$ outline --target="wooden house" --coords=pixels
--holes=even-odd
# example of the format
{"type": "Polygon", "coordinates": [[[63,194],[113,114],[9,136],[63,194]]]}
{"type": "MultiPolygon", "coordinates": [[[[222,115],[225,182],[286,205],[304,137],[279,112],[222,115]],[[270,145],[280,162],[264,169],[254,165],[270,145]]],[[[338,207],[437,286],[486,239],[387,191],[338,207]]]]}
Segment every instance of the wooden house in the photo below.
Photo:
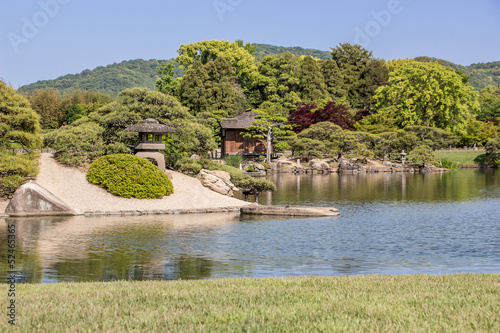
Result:
{"type": "Polygon", "coordinates": [[[252,111],[247,111],[240,114],[233,118],[226,118],[221,121],[221,153],[222,157],[229,155],[239,154],[252,156],[253,155],[259,155],[266,152],[265,144],[261,142],[256,138],[248,138],[241,135],[247,127],[252,126],[252,123],[258,114],[252,111]]]}

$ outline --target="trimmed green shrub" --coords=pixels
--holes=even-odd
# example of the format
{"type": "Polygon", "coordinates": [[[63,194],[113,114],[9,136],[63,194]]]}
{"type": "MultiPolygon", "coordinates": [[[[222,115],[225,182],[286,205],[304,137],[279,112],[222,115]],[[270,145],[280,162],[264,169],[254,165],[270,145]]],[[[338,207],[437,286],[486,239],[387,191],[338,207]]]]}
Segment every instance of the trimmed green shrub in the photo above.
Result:
{"type": "Polygon", "coordinates": [[[114,154],[101,157],[91,164],[87,174],[87,180],[92,183],[96,184],[113,194],[126,198],[133,197],[141,199],[150,198],[158,198],[169,195],[173,193],[173,186],[167,175],[146,159],[132,155],[120,154],[114,154]]]}

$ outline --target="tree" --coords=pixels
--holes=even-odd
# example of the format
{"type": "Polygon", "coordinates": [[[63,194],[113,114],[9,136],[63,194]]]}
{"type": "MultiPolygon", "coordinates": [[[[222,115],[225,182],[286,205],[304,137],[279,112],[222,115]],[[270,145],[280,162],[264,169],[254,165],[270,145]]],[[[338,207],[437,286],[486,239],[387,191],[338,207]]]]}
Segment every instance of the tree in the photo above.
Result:
{"type": "Polygon", "coordinates": [[[178,94],[179,98],[183,104],[188,107],[193,115],[207,111],[212,113],[219,118],[223,118],[235,115],[242,112],[249,106],[246,101],[242,90],[237,81],[234,68],[228,61],[223,58],[217,58],[216,60],[208,62],[203,65],[199,62],[194,65],[187,71],[185,76],[182,80],[178,90],[178,94]]]}
{"type": "Polygon", "coordinates": [[[28,178],[36,176],[38,172],[38,167],[37,163],[38,157],[36,150],[42,148],[42,142],[40,121],[40,117],[31,107],[29,101],[4,82],[0,80],[0,196],[5,197],[10,197],[17,188],[25,182],[28,178]],[[26,150],[26,154],[18,154],[13,151],[14,148],[22,148],[26,150]]]}
{"type": "Polygon", "coordinates": [[[373,97],[375,94],[378,87],[387,85],[389,77],[389,70],[384,60],[376,59],[369,60],[365,69],[361,75],[361,79],[363,83],[360,87],[359,95],[360,101],[364,108],[371,109],[373,104],[373,97]]]}
{"type": "Polygon", "coordinates": [[[425,63],[413,61],[400,66],[390,74],[389,85],[378,88],[374,97],[375,109],[387,116],[394,118],[397,126],[401,128],[408,126],[419,125],[430,127],[437,127],[458,134],[464,132],[468,121],[475,116],[479,109],[478,96],[473,87],[463,82],[461,77],[454,71],[435,63],[425,63]]]}
{"type": "Polygon", "coordinates": [[[245,49],[245,47],[240,46],[238,42],[220,41],[215,40],[207,41],[206,40],[189,44],[181,45],[177,51],[179,55],[174,59],[184,70],[188,70],[197,62],[204,64],[215,60],[220,57],[230,62],[235,70],[235,75],[238,79],[238,83],[245,89],[248,89],[253,76],[257,75],[257,68],[254,58],[250,52],[245,49]]]}
{"type": "Polygon", "coordinates": [[[329,100],[325,105],[319,107],[314,104],[303,104],[299,103],[297,109],[291,112],[288,119],[289,122],[292,126],[294,131],[298,133],[312,125],[321,122],[328,121],[338,125],[344,129],[353,129],[355,123],[354,118],[349,112],[346,106],[329,100]]]}
{"type": "Polygon", "coordinates": [[[258,103],[260,108],[269,109],[273,109],[283,116],[287,116],[290,110],[295,109],[297,104],[300,100],[299,85],[299,81],[297,74],[300,64],[299,57],[295,56],[289,52],[286,52],[281,54],[265,56],[263,61],[259,63],[258,68],[260,75],[257,80],[253,82],[252,89],[250,93],[250,97],[254,103],[258,103]]]}
{"type": "Polygon", "coordinates": [[[260,113],[253,122],[251,126],[246,128],[247,132],[241,134],[245,137],[253,137],[264,143],[266,147],[266,158],[265,162],[269,164],[271,161],[271,156],[272,144],[280,137],[292,135],[291,126],[286,124],[286,118],[284,117],[277,116],[270,110],[256,110],[256,112],[260,113]]]}
{"type": "Polygon", "coordinates": [[[488,121],[486,120],[492,121],[496,118],[500,117],[500,86],[496,87],[492,85],[489,85],[481,90],[479,100],[481,106],[481,110],[478,114],[477,119],[481,121],[488,121]]]}
{"type": "Polygon", "coordinates": [[[343,89],[347,94],[347,98],[351,105],[356,108],[362,108],[365,106],[361,95],[360,94],[361,88],[365,84],[363,76],[366,71],[369,62],[372,58],[372,52],[365,49],[358,44],[352,45],[348,43],[340,43],[338,47],[332,49],[332,60],[335,61],[344,78],[343,89]]]}
{"type": "Polygon", "coordinates": [[[64,119],[64,110],[62,110],[61,103],[62,102],[60,93],[55,89],[47,87],[43,89],[36,89],[35,92],[27,96],[33,108],[41,117],[40,122],[42,128],[47,129],[52,129],[57,128],[63,123],[64,119]]]}
{"type": "Polygon", "coordinates": [[[329,96],[325,82],[325,80],[315,59],[310,56],[305,56],[301,62],[297,74],[299,82],[299,89],[300,97],[303,103],[318,103],[323,100],[328,98],[329,96]]]}
{"type": "Polygon", "coordinates": [[[408,160],[413,162],[416,163],[422,163],[422,167],[425,167],[426,164],[437,164],[437,161],[435,155],[433,151],[429,146],[425,145],[421,145],[419,146],[418,146],[414,149],[408,154],[408,160]]]}
{"type": "Polygon", "coordinates": [[[336,62],[332,58],[324,61],[320,62],[320,69],[323,76],[326,87],[331,99],[335,100],[338,98],[344,98],[347,96],[347,92],[343,88],[344,76],[340,70],[336,62]]]}
{"type": "Polygon", "coordinates": [[[167,62],[162,62],[160,66],[157,70],[161,77],[156,81],[156,89],[161,92],[165,94],[174,95],[179,86],[179,80],[175,79],[175,68],[174,64],[170,62],[166,63],[167,62]]]}
{"type": "Polygon", "coordinates": [[[486,157],[487,163],[499,166],[500,164],[500,135],[499,137],[489,140],[485,146],[486,150],[486,157]]]}

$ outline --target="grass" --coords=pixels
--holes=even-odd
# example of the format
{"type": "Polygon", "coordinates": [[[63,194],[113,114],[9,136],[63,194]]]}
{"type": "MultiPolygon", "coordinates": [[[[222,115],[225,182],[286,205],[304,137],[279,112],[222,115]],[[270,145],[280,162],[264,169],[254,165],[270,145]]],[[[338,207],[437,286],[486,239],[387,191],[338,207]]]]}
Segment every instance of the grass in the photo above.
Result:
{"type": "Polygon", "coordinates": [[[435,151],[436,158],[439,160],[447,159],[453,163],[457,163],[461,166],[477,166],[485,164],[485,159],[486,155],[484,150],[476,150],[478,151],[470,150],[444,150],[440,151],[435,151]]]}
{"type": "MultiPolygon", "coordinates": [[[[216,279],[192,281],[154,281],[134,282],[130,281],[87,283],[63,283],[43,285],[27,284],[17,284],[17,331],[24,332],[268,332],[301,332],[310,331],[329,332],[342,331],[389,332],[393,331],[408,332],[452,331],[467,332],[500,332],[500,274],[456,274],[448,275],[372,276],[216,279]]],[[[10,330],[3,310],[0,319],[0,332],[10,330]]]]}

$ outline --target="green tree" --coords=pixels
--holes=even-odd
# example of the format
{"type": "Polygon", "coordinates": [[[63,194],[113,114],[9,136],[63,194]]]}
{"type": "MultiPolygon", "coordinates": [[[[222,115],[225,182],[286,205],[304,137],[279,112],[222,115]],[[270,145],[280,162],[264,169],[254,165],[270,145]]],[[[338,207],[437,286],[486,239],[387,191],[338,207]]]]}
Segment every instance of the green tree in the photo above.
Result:
{"type": "Polygon", "coordinates": [[[251,126],[246,128],[247,132],[242,134],[244,137],[253,137],[264,143],[266,147],[266,158],[265,162],[269,164],[271,161],[271,152],[273,143],[277,141],[281,137],[293,135],[292,128],[290,125],[286,125],[287,119],[284,117],[278,116],[277,117],[273,111],[268,109],[269,110],[255,110],[259,114],[253,122],[251,126]]]}
{"type": "Polygon", "coordinates": [[[36,150],[42,148],[42,142],[40,121],[40,117],[31,107],[29,101],[4,82],[0,80],[0,195],[3,197],[10,197],[17,187],[23,184],[28,178],[36,176],[38,172],[38,167],[37,163],[38,157],[36,150]],[[13,151],[14,148],[22,148],[26,150],[27,154],[18,154],[13,151]]]}
{"type": "Polygon", "coordinates": [[[299,82],[299,90],[301,101],[304,103],[317,104],[321,101],[329,98],[329,96],[325,80],[316,60],[310,56],[305,56],[302,60],[298,69],[297,74],[299,82]]]}
{"type": "Polygon", "coordinates": [[[365,69],[361,75],[361,79],[363,83],[359,89],[359,97],[364,109],[371,109],[373,105],[373,97],[376,93],[376,89],[380,87],[388,84],[389,74],[389,70],[384,60],[376,59],[369,60],[365,69]]]}
{"type": "Polygon", "coordinates": [[[60,93],[56,89],[47,87],[43,89],[36,89],[33,93],[28,95],[27,97],[30,102],[34,111],[36,111],[41,116],[40,123],[43,129],[52,129],[57,128],[63,123],[64,119],[64,110],[62,110],[61,103],[62,102],[60,93]]]}
{"type": "Polygon", "coordinates": [[[389,85],[378,88],[374,98],[375,108],[386,116],[394,118],[397,126],[401,128],[408,126],[419,125],[430,127],[437,127],[458,134],[464,131],[469,120],[475,116],[479,109],[478,96],[473,87],[463,83],[462,78],[453,70],[444,67],[436,63],[424,63],[415,61],[400,66],[390,74],[389,85]]]}
{"type": "Polygon", "coordinates": [[[425,167],[426,164],[436,164],[438,163],[436,159],[435,155],[433,151],[429,146],[425,145],[420,145],[413,149],[408,155],[408,160],[413,162],[416,163],[422,163],[422,167],[425,167]]]}
{"type": "Polygon", "coordinates": [[[352,45],[348,43],[341,43],[336,48],[332,48],[332,59],[335,61],[343,76],[344,80],[342,89],[347,93],[347,98],[353,108],[362,108],[365,106],[363,97],[360,93],[365,84],[363,76],[364,76],[367,70],[368,63],[372,60],[372,52],[365,49],[358,44],[352,45]]]}
{"type": "Polygon", "coordinates": [[[192,114],[196,116],[198,114],[206,111],[213,113],[216,117],[223,118],[236,115],[237,113],[242,112],[249,106],[245,101],[245,97],[234,73],[234,69],[230,63],[223,58],[217,58],[216,60],[208,62],[203,65],[199,62],[195,63],[186,73],[178,89],[178,95],[183,105],[187,106],[192,114]]]}
{"type": "Polygon", "coordinates": [[[161,62],[161,66],[157,68],[160,78],[156,82],[156,89],[161,92],[165,94],[171,95],[175,95],[175,93],[179,86],[179,81],[175,77],[176,72],[174,64],[170,62],[161,62]]]}
{"type": "Polygon", "coordinates": [[[487,121],[487,120],[491,121],[496,118],[500,117],[500,86],[496,87],[492,85],[489,85],[481,90],[479,98],[480,106],[481,104],[481,109],[476,118],[481,121],[487,121]]]}
{"type": "Polygon", "coordinates": [[[486,150],[486,157],[487,163],[494,165],[500,166],[500,135],[499,137],[489,140],[485,146],[486,150]]]}
{"type": "Polygon", "coordinates": [[[269,109],[273,109],[282,116],[287,116],[290,110],[294,110],[298,102],[300,102],[300,82],[297,75],[300,65],[300,58],[295,56],[288,51],[282,54],[266,56],[259,65],[259,71],[260,75],[257,81],[253,82],[252,90],[249,98],[255,103],[259,104],[260,108],[269,109]]]}
{"type": "Polygon", "coordinates": [[[343,84],[344,76],[340,70],[336,62],[332,59],[328,59],[320,62],[320,69],[323,76],[325,85],[328,92],[332,100],[336,100],[338,98],[346,98],[347,93],[344,89],[343,84]]]}
{"type": "Polygon", "coordinates": [[[179,55],[174,59],[184,70],[188,70],[197,62],[204,64],[215,60],[220,57],[230,62],[235,70],[235,74],[238,79],[238,83],[245,89],[248,89],[251,81],[257,73],[257,69],[254,57],[243,47],[238,42],[220,41],[216,40],[206,41],[206,40],[184,45],[177,50],[179,55]]]}

